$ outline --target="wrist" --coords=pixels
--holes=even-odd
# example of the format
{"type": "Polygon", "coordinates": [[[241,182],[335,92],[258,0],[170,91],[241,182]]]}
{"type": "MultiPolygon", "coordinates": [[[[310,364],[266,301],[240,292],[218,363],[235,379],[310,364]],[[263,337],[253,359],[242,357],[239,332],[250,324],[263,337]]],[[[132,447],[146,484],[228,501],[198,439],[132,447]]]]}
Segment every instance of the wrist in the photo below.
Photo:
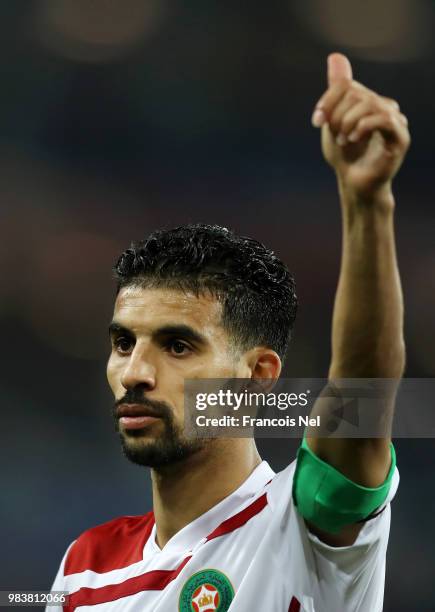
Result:
{"type": "Polygon", "coordinates": [[[347,212],[352,215],[359,214],[371,216],[380,214],[389,216],[394,212],[395,202],[391,182],[385,183],[369,190],[361,190],[349,185],[338,176],[337,178],[341,204],[344,213],[347,212]]]}

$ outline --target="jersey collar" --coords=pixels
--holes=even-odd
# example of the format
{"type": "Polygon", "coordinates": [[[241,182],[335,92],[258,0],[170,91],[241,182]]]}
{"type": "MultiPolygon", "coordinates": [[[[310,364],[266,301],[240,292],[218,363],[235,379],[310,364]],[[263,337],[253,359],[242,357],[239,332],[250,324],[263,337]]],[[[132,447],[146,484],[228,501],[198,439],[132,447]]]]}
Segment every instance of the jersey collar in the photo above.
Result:
{"type": "Polygon", "coordinates": [[[156,542],[156,524],[153,528],[144,548],[144,558],[159,553],[187,552],[199,544],[224,520],[237,512],[250,502],[274,476],[274,472],[266,461],[262,461],[240,487],[216,505],[180,530],[169,540],[163,549],[159,548],[156,542]]]}

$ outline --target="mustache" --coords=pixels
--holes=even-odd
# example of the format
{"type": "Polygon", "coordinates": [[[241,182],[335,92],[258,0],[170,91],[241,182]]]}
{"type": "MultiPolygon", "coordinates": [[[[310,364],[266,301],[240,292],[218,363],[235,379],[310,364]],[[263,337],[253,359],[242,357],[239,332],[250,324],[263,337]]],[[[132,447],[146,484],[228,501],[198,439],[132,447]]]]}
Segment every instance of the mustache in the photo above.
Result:
{"type": "Polygon", "coordinates": [[[154,400],[144,397],[143,392],[133,389],[127,391],[123,397],[116,401],[113,407],[113,414],[116,419],[118,415],[117,412],[119,406],[123,404],[135,404],[140,405],[147,409],[152,415],[168,421],[171,421],[173,417],[171,408],[165,402],[154,400]]]}

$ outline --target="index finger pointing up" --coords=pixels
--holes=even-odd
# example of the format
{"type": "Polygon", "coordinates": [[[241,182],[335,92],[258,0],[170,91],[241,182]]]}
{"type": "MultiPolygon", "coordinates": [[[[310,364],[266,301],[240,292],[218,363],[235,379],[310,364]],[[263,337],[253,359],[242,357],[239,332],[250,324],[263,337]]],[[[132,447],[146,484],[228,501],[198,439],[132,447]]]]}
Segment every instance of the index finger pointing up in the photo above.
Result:
{"type": "Polygon", "coordinates": [[[351,81],[352,79],[352,68],[350,63],[347,57],[342,54],[338,53],[333,53],[328,56],[327,63],[327,67],[328,85],[329,87],[338,81],[346,80],[351,81]]]}

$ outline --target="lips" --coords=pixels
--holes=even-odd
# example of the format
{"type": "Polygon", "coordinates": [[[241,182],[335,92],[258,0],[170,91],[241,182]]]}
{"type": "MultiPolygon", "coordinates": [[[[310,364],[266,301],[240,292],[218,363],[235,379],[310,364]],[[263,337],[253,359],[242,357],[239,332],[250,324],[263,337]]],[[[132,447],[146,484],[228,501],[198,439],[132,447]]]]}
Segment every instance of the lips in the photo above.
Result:
{"type": "Polygon", "coordinates": [[[123,417],[136,417],[143,416],[159,418],[159,416],[154,411],[143,405],[139,404],[129,404],[123,403],[117,407],[116,413],[118,418],[123,417]]]}
{"type": "Polygon", "coordinates": [[[151,410],[145,406],[138,404],[122,404],[116,409],[116,414],[119,419],[119,422],[124,429],[140,429],[148,426],[156,422],[161,418],[151,410]]]}

